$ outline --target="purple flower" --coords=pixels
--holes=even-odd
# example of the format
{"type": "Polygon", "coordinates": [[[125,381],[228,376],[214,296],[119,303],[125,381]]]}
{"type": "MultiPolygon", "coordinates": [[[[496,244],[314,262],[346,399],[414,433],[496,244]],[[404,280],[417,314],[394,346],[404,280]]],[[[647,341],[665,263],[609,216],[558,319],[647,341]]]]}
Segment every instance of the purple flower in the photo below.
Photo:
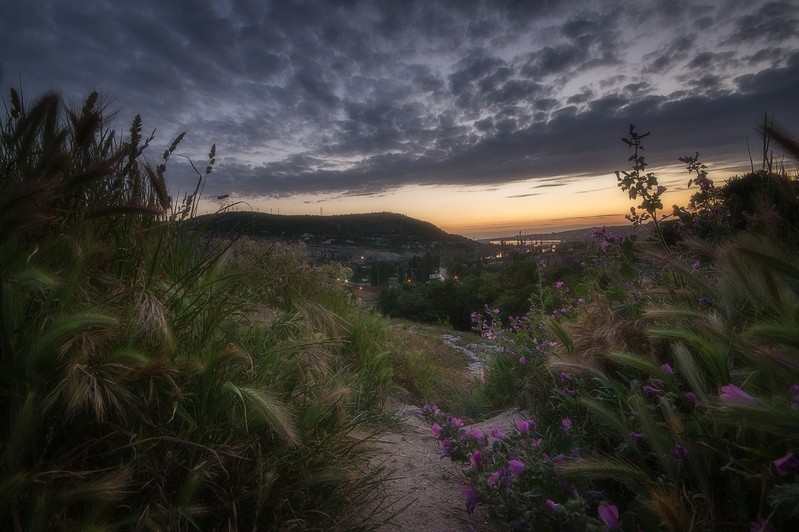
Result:
{"type": "Polygon", "coordinates": [[[632,441],[636,441],[640,440],[644,438],[643,434],[636,432],[632,431],[628,434],[628,438],[632,441]]]}
{"type": "Polygon", "coordinates": [[[438,423],[434,423],[431,427],[432,436],[436,439],[440,438],[441,432],[441,427],[438,423]]]}
{"type": "Polygon", "coordinates": [[[561,453],[551,457],[552,462],[557,463],[555,464],[563,462],[565,460],[565,456],[561,453]]]}
{"type": "Polygon", "coordinates": [[[442,457],[451,457],[453,449],[453,442],[449,439],[445,439],[441,442],[442,452],[442,457]]]}
{"type": "Polygon", "coordinates": [[[689,392],[685,393],[685,397],[695,405],[696,405],[701,401],[695,393],[689,391],[689,392]]]}
{"type": "Polygon", "coordinates": [[[483,458],[482,454],[479,450],[475,450],[472,454],[469,459],[471,464],[474,468],[474,469],[479,470],[483,468],[483,458]]]}
{"type": "Polygon", "coordinates": [[[683,459],[688,456],[688,451],[686,447],[680,444],[675,444],[673,451],[673,456],[678,459],[683,459]]]}
{"type": "Polygon", "coordinates": [[[746,393],[741,389],[733,384],[729,384],[721,387],[720,400],[727,405],[753,405],[757,403],[757,400],[746,393]]]}
{"type": "Polygon", "coordinates": [[[494,438],[502,440],[506,437],[498,427],[492,427],[490,431],[490,435],[494,438]]]}
{"type": "Polygon", "coordinates": [[[557,281],[555,284],[555,289],[559,291],[563,289],[564,285],[564,282],[562,281],[557,281]]]}
{"type": "Polygon", "coordinates": [[[537,438],[533,440],[532,443],[533,448],[538,449],[543,443],[543,438],[537,438]]]}
{"type": "Polygon", "coordinates": [[[660,366],[660,368],[665,374],[670,376],[673,375],[673,371],[672,367],[669,364],[665,363],[660,366]]]}
{"type": "Polygon", "coordinates": [[[454,426],[459,428],[464,426],[464,422],[460,419],[455,417],[449,417],[449,422],[454,426]]]}
{"type": "Polygon", "coordinates": [[[544,507],[548,510],[553,512],[557,511],[559,505],[550,499],[547,499],[544,504],[544,507]]]}
{"type": "Polygon", "coordinates": [[[598,516],[605,526],[607,530],[616,530],[620,529],[619,513],[616,506],[602,503],[598,507],[598,516]]]}
{"type": "Polygon", "coordinates": [[[646,393],[650,395],[658,395],[662,393],[663,392],[659,389],[655,387],[648,385],[643,385],[642,390],[646,393]]]}
{"type": "Polygon", "coordinates": [[[489,486],[493,486],[503,473],[503,470],[493,471],[487,478],[486,481],[489,486]]]}
{"type": "Polygon", "coordinates": [[[769,522],[767,518],[759,517],[754,520],[750,522],[750,532],[777,532],[777,529],[769,522]]]}
{"type": "Polygon", "coordinates": [[[471,515],[475,509],[476,505],[479,501],[479,493],[475,487],[471,484],[463,487],[461,493],[465,500],[466,504],[467,513],[471,515]]]}
{"type": "Polygon", "coordinates": [[[511,475],[514,476],[518,476],[522,474],[525,470],[525,466],[524,462],[516,459],[511,459],[508,463],[511,475]]]}
{"type": "Polygon", "coordinates": [[[525,357],[523,356],[521,356],[518,361],[521,366],[522,364],[522,366],[527,364],[527,361],[525,357]]]}
{"type": "Polygon", "coordinates": [[[470,427],[468,431],[464,434],[462,438],[463,440],[472,439],[476,441],[481,439],[483,436],[483,432],[478,428],[474,427],[470,427]]]}
{"type": "Polygon", "coordinates": [[[572,425],[572,423],[570,419],[569,418],[565,418],[561,421],[563,428],[570,429],[571,429],[572,425]]]}
{"type": "Polygon", "coordinates": [[[777,474],[781,476],[785,476],[799,471],[799,458],[794,452],[789,452],[783,457],[773,461],[777,474]]]}
{"type": "Polygon", "coordinates": [[[529,432],[535,431],[536,427],[536,424],[534,420],[516,420],[515,423],[516,427],[520,434],[525,434],[529,432]]]}

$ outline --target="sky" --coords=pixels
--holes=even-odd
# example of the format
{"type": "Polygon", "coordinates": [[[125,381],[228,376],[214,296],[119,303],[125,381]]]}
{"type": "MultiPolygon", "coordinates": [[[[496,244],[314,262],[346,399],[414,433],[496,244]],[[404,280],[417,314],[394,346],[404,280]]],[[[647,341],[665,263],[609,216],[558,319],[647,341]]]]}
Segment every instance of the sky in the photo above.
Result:
{"type": "MultiPolygon", "coordinates": [[[[617,186],[614,171],[628,168],[629,149],[621,142],[631,123],[644,133],[647,160],[667,189],[664,205],[686,204],[688,176],[678,157],[699,152],[715,181],[721,182],[762,162],[762,140],[756,129],[767,114],[796,135],[799,130],[799,1],[703,0],[512,0],[370,0],[175,0],[0,0],[0,86],[6,99],[9,87],[19,88],[27,101],[53,88],[75,105],[96,89],[119,117],[118,130],[125,131],[134,115],[141,115],[146,133],[155,130],[150,157],[156,159],[180,131],[188,132],[177,152],[204,168],[210,144],[216,144],[217,162],[204,188],[203,208],[211,211],[223,206],[284,214],[337,214],[390,211],[429,221],[448,231],[476,238],[624,223],[623,215],[635,204],[617,186]]],[[[185,157],[172,158],[166,172],[170,188],[177,196],[193,189],[196,180],[185,157]]]]}

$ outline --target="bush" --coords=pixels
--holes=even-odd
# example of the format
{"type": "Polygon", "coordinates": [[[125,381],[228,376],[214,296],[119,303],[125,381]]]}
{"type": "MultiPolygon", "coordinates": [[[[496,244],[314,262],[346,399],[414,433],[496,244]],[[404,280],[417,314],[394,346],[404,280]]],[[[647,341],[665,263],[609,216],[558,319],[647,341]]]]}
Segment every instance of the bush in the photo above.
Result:
{"type": "Polygon", "coordinates": [[[5,529],[45,530],[153,528],[175,530],[344,526],[352,505],[366,504],[381,471],[363,472],[364,423],[375,416],[365,400],[380,404],[387,387],[386,358],[368,337],[380,334],[380,322],[352,305],[333,271],[308,267],[292,249],[208,238],[178,221],[193,218],[204,181],[214,168],[214,149],[194,191],[176,205],[166,192],[165,169],[183,134],[168,147],[156,166],[144,162],[144,152],[154,137],[143,138],[141,119],[136,117],[127,137],[117,136],[96,93],[78,110],[65,109],[58,94],[49,93],[26,106],[13,90],[0,136],[0,331],[0,411],[0,526],[5,529]]]}
{"type": "Polygon", "coordinates": [[[644,529],[756,530],[795,529],[799,524],[799,342],[799,284],[796,180],[764,170],[717,188],[695,156],[683,159],[699,188],[687,208],[675,208],[676,224],[661,213],[663,188],[646,168],[641,136],[631,127],[627,143],[634,151],[632,172],[619,172],[619,186],[643,203],[628,218],[649,237],[622,240],[604,230],[595,232],[599,252],[569,296],[564,283],[554,287],[565,312],[549,312],[546,289],[524,321],[501,322],[497,308],[475,317],[484,336],[497,341],[504,351],[489,369],[486,393],[500,403],[520,397],[531,414],[516,431],[492,438],[462,430],[454,420],[430,406],[425,411],[446,454],[468,462],[467,506],[485,502],[499,524],[514,529],[644,529]]]}

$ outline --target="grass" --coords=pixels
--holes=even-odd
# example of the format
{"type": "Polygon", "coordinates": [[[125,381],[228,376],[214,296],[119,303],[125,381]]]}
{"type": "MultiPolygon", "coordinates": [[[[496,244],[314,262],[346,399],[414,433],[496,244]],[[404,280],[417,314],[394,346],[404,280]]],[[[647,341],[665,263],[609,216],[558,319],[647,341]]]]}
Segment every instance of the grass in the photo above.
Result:
{"type": "MultiPolygon", "coordinates": [[[[433,401],[457,415],[478,419],[483,418],[487,412],[487,408],[479,398],[480,379],[470,375],[467,366],[471,361],[464,353],[445,344],[442,337],[446,334],[457,334],[447,327],[415,323],[396,319],[391,321],[395,348],[392,353],[391,360],[394,370],[394,380],[406,395],[406,401],[421,404],[433,401]]],[[[464,335],[471,344],[483,341],[476,336],[464,335]]]]}

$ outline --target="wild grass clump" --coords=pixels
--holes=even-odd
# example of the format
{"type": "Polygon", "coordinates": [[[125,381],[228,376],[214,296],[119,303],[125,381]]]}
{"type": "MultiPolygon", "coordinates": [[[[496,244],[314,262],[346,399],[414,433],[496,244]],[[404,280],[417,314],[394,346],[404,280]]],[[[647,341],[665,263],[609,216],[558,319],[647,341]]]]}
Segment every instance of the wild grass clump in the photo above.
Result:
{"type": "Polygon", "coordinates": [[[214,240],[179,222],[193,217],[201,190],[216,161],[213,147],[195,190],[177,203],[167,193],[165,171],[184,134],[167,148],[157,163],[148,163],[144,154],[154,137],[143,135],[139,116],[125,136],[113,131],[113,116],[93,93],[79,110],[66,108],[57,93],[49,93],[28,104],[12,89],[0,130],[0,416],[0,527],[6,530],[141,529],[334,529],[371,523],[347,523],[348,512],[367,502],[382,473],[364,469],[364,448],[391,377],[385,353],[372,338],[381,333],[381,321],[350,304],[334,266],[312,269],[293,249],[245,240],[214,240]]]}
{"type": "MultiPolygon", "coordinates": [[[[486,503],[496,522],[511,529],[650,530],[793,530],[799,526],[799,318],[799,229],[796,224],[799,198],[796,178],[776,169],[768,152],[762,168],[717,188],[696,156],[683,158],[697,191],[687,207],[675,207],[673,214],[662,214],[664,188],[647,168],[641,136],[631,127],[626,143],[632,149],[632,171],[617,173],[620,187],[642,203],[628,217],[643,232],[623,240],[604,229],[595,231],[595,253],[585,259],[580,282],[571,287],[559,282],[554,288],[561,295],[562,311],[551,312],[536,304],[522,321],[501,322],[498,309],[477,317],[483,334],[503,346],[503,355],[489,370],[488,393],[498,401],[521,400],[528,413],[511,431],[486,434],[461,429],[462,422],[430,406],[424,410],[446,455],[468,462],[467,508],[486,503]]],[[[764,133],[783,143],[788,152],[799,157],[796,141],[767,123],[764,133]]]]}
{"type": "Polygon", "coordinates": [[[464,354],[442,342],[442,336],[453,332],[443,327],[430,326],[409,322],[394,320],[392,324],[392,348],[390,353],[393,369],[394,381],[398,389],[395,394],[410,403],[419,404],[435,401],[442,407],[455,414],[472,418],[481,418],[488,410],[488,406],[477,394],[479,377],[470,375],[463,368],[469,363],[464,354]]]}

